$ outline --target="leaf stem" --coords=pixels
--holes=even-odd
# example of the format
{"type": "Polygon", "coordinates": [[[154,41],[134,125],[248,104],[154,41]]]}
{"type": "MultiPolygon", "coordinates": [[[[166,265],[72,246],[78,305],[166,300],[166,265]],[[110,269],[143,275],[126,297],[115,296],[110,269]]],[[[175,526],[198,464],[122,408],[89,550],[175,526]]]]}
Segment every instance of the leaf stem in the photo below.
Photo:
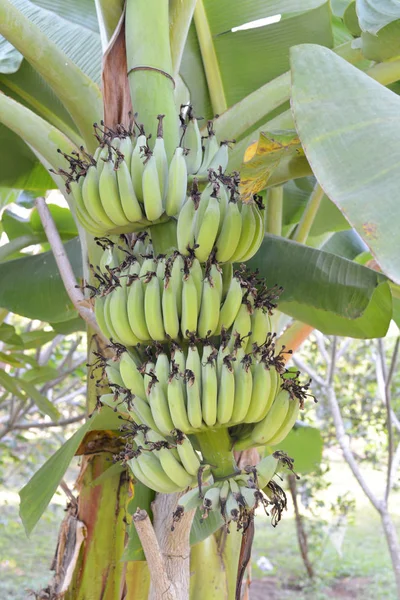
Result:
{"type": "Polygon", "coordinates": [[[266,215],[266,232],[275,235],[280,236],[282,232],[282,220],[283,198],[283,186],[277,186],[269,189],[268,193],[266,215]]]}
{"type": "Polygon", "coordinates": [[[86,300],[81,290],[78,285],[57,229],[51,214],[43,197],[38,197],[35,202],[42,224],[50,245],[62,280],[66,290],[72,302],[78,313],[93,330],[100,336],[103,341],[107,341],[98,327],[93,311],[85,306],[86,300]]]}
{"type": "Polygon", "coordinates": [[[198,441],[204,459],[206,463],[210,464],[212,472],[216,477],[225,477],[234,474],[237,468],[232,449],[232,441],[226,428],[216,430],[208,429],[203,433],[196,434],[196,440],[198,441]]]}
{"type": "Polygon", "coordinates": [[[188,33],[196,3],[196,0],[171,0],[169,7],[170,39],[172,64],[173,68],[173,75],[175,79],[179,72],[184,49],[188,33]]]}
{"type": "Polygon", "coordinates": [[[227,110],[228,107],[226,99],[218,61],[209,24],[204,5],[203,0],[197,0],[194,15],[194,20],[204,67],[214,114],[220,114],[227,110]]]}
{"type": "Polygon", "coordinates": [[[304,210],[303,214],[294,234],[293,239],[294,241],[305,244],[309,234],[324,195],[324,191],[317,182],[304,210]]]}

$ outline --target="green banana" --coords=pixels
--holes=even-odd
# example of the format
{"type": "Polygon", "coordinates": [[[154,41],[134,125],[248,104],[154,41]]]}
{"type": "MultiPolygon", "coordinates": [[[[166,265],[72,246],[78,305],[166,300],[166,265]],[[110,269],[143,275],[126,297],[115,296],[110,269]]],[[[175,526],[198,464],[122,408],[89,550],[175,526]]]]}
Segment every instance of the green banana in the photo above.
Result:
{"type": "Polygon", "coordinates": [[[168,381],[170,373],[170,365],[168,357],[164,352],[160,352],[157,357],[155,368],[155,374],[159,382],[162,386],[165,396],[167,396],[167,391],[168,381]]]}
{"type": "Polygon", "coordinates": [[[179,212],[177,226],[177,241],[179,253],[186,257],[189,253],[189,248],[193,248],[194,242],[194,226],[196,211],[196,204],[193,198],[190,195],[179,212]]]}
{"type": "Polygon", "coordinates": [[[233,262],[240,262],[247,253],[253,241],[256,228],[256,218],[251,204],[243,203],[241,212],[242,224],[240,239],[236,249],[230,260],[233,262]]]}
{"type": "Polygon", "coordinates": [[[168,187],[165,204],[167,216],[176,216],[179,212],[186,198],[187,184],[187,171],[186,162],[184,157],[183,148],[177,147],[169,167],[168,187]]]}
{"type": "Polygon", "coordinates": [[[231,419],[234,407],[235,389],[235,377],[230,355],[227,355],[223,360],[221,368],[221,372],[219,380],[217,415],[217,420],[219,424],[227,424],[231,419]]]}
{"type": "Polygon", "coordinates": [[[126,162],[122,161],[119,165],[116,173],[120,200],[123,212],[125,215],[128,221],[134,223],[140,221],[144,216],[142,212],[142,209],[136,196],[133,185],[129,168],[126,162]]]}
{"type": "Polygon", "coordinates": [[[181,509],[180,512],[188,512],[201,506],[203,502],[203,499],[199,492],[199,490],[197,487],[190,490],[180,497],[178,504],[177,509],[181,509]]]}
{"type": "Polygon", "coordinates": [[[264,458],[257,464],[256,468],[257,472],[258,484],[261,489],[267,485],[274,475],[278,467],[279,461],[273,454],[264,458]]]}
{"type": "Polygon", "coordinates": [[[156,160],[154,154],[151,154],[147,159],[143,173],[142,179],[143,199],[146,218],[150,221],[154,221],[160,218],[164,210],[163,205],[163,201],[156,160]]]}
{"type": "Polygon", "coordinates": [[[203,518],[207,516],[210,511],[217,511],[220,507],[220,486],[210,486],[206,491],[204,495],[203,502],[203,507],[204,511],[203,518]]]}
{"type": "Polygon", "coordinates": [[[187,167],[187,172],[190,174],[196,174],[200,168],[202,160],[202,144],[200,131],[197,119],[194,117],[193,112],[189,106],[188,116],[189,120],[185,132],[184,140],[185,146],[189,152],[185,155],[185,159],[187,167]]]}
{"type": "Polygon", "coordinates": [[[228,142],[222,141],[217,151],[214,155],[208,166],[208,169],[212,169],[215,171],[225,172],[228,164],[229,158],[229,149],[228,142]]]}
{"type": "Polygon", "coordinates": [[[156,452],[162,467],[168,477],[182,489],[189,487],[194,483],[194,477],[188,473],[182,465],[180,461],[176,459],[170,449],[166,448],[162,448],[156,452]]]}
{"type": "Polygon", "coordinates": [[[163,203],[166,197],[169,181],[168,162],[163,136],[163,130],[162,123],[163,115],[158,115],[159,123],[157,137],[154,146],[153,150],[153,154],[155,158],[157,169],[161,195],[163,203]]]}
{"type": "Polygon", "coordinates": [[[206,344],[203,349],[202,362],[202,372],[201,376],[202,384],[202,397],[201,401],[202,409],[202,418],[208,427],[212,427],[216,424],[217,414],[218,386],[218,381],[216,359],[217,354],[215,349],[211,344],[206,344]]]}
{"type": "Polygon", "coordinates": [[[265,443],[270,446],[273,446],[281,443],[292,429],[298,417],[300,408],[298,400],[296,398],[290,400],[288,412],[284,421],[282,425],[274,436],[265,443]]]}
{"type": "Polygon", "coordinates": [[[249,408],[244,420],[247,423],[255,423],[262,420],[269,410],[274,400],[276,393],[276,381],[275,376],[276,372],[274,368],[267,366],[262,360],[255,365],[253,372],[253,386],[251,400],[249,408]]]}
{"type": "Polygon", "coordinates": [[[131,157],[130,169],[132,180],[133,185],[136,197],[141,203],[143,200],[143,194],[142,181],[144,169],[144,154],[143,149],[147,147],[147,139],[145,135],[142,134],[137,137],[137,141],[131,157]]]}
{"type": "Polygon", "coordinates": [[[249,247],[248,251],[241,257],[241,261],[245,262],[251,258],[259,249],[264,238],[265,229],[264,226],[264,220],[259,208],[255,205],[253,205],[253,210],[255,217],[256,221],[256,225],[255,232],[253,236],[253,240],[249,247]]]}
{"type": "Polygon", "coordinates": [[[220,263],[224,263],[230,261],[238,245],[240,239],[242,226],[242,217],[236,202],[231,200],[230,200],[227,206],[222,226],[215,243],[216,247],[216,258],[220,263]]]}
{"type": "Polygon", "coordinates": [[[217,197],[217,191],[215,190],[210,197],[209,202],[200,226],[197,237],[195,239],[195,244],[198,246],[195,251],[196,257],[201,263],[206,262],[213,248],[217,234],[220,219],[219,204],[217,197]]]}
{"type": "Polygon", "coordinates": [[[108,160],[104,165],[102,172],[99,179],[99,192],[102,205],[108,217],[118,226],[126,226],[129,222],[122,208],[119,192],[116,172],[114,169],[114,163],[112,160],[108,160]]]}
{"type": "Polygon", "coordinates": [[[128,288],[127,301],[127,312],[130,326],[135,336],[142,341],[147,341],[151,339],[151,337],[147,327],[145,314],[144,301],[145,296],[144,285],[140,277],[136,275],[128,288]]]}
{"type": "Polygon", "coordinates": [[[163,321],[161,292],[158,279],[155,273],[148,276],[144,281],[146,289],[145,292],[145,299],[144,304],[146,324],[152,339],[158,341],[163,341],[165,338],[165,334],[163,321]]]}
{"type": "Polygon", "coordinates": [[[254,343],[260,346],[265,343],[268,333],[272,332],[271,322],[267,311],[262,307],[255,306],[252,313],[251,318],[251,332],[252,332],[247,345],[247,352],[251,352],[254,343]]]}
{"type": "Polygon", "coordinates": [[[168,402],[171,418],[176,429],[186,433],[193,429],[187,415],[186,400],[186,388],[182,374],[178,372],[177,374],[171,375],[169,379],[167,392],[168,402]]]}
{"type": "Polygon", "coordinates": [[[231,280],[230,285],[223,304],[220,310],[218,324],[215,333],[220,335],[222,328],[229,329],[235,320],[241,307],[242,301],[242,290],[240,280],[234,276],[231,280]]]}
{"type": "Polygon", "coordinates": [[[135,346],[140,343],[140,339],[135,336],[131,328],[129,322],[127,308],[127,293],[126,284],[123,283],[120,287],[118,287],[110,293],[110,302],[109,309],[113,327],[118,337],[117,338],[124,346],[135,346]]]}
{"type": "Polygon", "coordinates": [[[95,317],[98,325],[100,329],[104,336],[110,340],[111,334],[106,324],[104,313],[104,309],[106,297],[102,296],[98,296],[95,298],[94,309],[95,317]]]}
{"type": "Polygon", "coordinates": [[[263,420],[257,423],[252,430],[251,437],[256,444],[264,444],[275,435],[283,424],[288,412],[290,396],[288,391],[283,389],[278,394],[273,403],[271,408],[263,420]]]}
{"type": "Polygon", "coordinates": [[[213,335],[217,328],[219,317],[220,293],[218,287],[214,283],[214,281],[209,274],[203,281],[202,299],[198,324],[198,333],[201,338],[205,338],[208,336],[213,335]]]}
{"type": "Polygon", "coordinates": [[[241,361],[237,360],[234,367],[235,377],[235,394],[234,405],[231,420],[234,424],[243,422],[247,414],[251,402],[253,382],[252,374],[250,366],[251,366],[251,358],[249,355],[245,355],[241,361]]]}
{"type": "Polygon", "coordinates": [[[119,364],[120,373],[125,387],[130,390],[133,395],[146,400],[147,396],[146,397],[145,386],[143,376],[138,370],[138,367],[131,353],[127,351],[122,354],[119,364]]]}
{"type": "Polygon", "coordinates": [[[199,308],[197,291],[194,278],[191,272],[189,272],[183,277],[182,292],[182,306],[181,327],[181,331],[184,337],[188,337],[188,333],[195,333],[197,330],[197,323],[199,308]]]}
{"type": "Polygon", "coordinates": [[[82,190],[82,197],[87,211],[92,219],[99,225],[106,230],[115,228],[116,224],[110,219],[104,209],[100,198],[99,189],[99,183],[97,171],[95,166],[90,166],[83,181],[82,190]]]}
{"type": "Polygon", "coordinates": [[[181,486],[171,480],[165,472],[160,462],[153,452],[142,452],[137,459],[139,466],[146,477],[154,484],[152,488],[156,491],[162,490],[170,490],[163,493],[172,493],[182,490],[181,486]],[[155,486],[159,488],[157,490],[155,486]]]}
{"type": "Polygon", "coordinates": [[[158,430],[164,435],[170,435],[172,430],[174,429],[174,425],[172,421],[166,396],[161,382],[156,381],[152,383],[149,395],[149,402],[152,414],[158,430]]]}
{"type": "Polygon", "coordinates": [[[162,309],[164,330],[167,336],[173,340],[178,338],[180,329],[180,324],[177,300],[178,296],[177,287],[171,280],[165,281],[162,293],[162,309]]]}
{"type": "Polygon", "coordinates": [[[185,434],[181,434],[177,440],[177,448],[180,459],[184,467],[188,473],[194,476],[197,476],[200,465],[200,461],[190,441],[185,434]]]}

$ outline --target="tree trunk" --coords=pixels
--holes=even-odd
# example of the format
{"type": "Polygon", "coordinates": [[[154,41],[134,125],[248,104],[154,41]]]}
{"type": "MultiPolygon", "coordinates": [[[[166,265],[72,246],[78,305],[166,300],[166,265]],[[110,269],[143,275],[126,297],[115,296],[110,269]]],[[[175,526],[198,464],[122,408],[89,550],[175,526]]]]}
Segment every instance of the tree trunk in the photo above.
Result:
{"type": "Polygon", "coordinates": [[[305,567],[308,575],[312,579],[314,575],[314,571],[308,555],[308,548],[307,535],[304,528],[303,521],[301,514],[300,515],[297,499],[297,489],[296,476],[292,474],[288,475],[289,486],[294,506],[296,526],[297,535],[300,551],[303,561],[305,567]]]}
{"type": "Polygon", "coordinates": [[[395,526],[387,509],[385,508],[380,511],[382,521],[382,525],[388,546],[395,578],[398,598],[400,598],[400,546],[395,526]]]}

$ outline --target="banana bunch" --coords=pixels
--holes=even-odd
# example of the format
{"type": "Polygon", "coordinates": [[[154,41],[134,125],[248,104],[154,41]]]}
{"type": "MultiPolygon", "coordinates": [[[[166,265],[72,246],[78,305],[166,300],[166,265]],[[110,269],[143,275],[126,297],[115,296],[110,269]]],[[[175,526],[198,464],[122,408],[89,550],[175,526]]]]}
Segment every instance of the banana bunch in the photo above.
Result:
{"type": "MultiPolygon", "coordinates": [[[[126,403],[126,397],[130,397],[130,405],[135,417],[161,435],[167,436],[177,429],[189,435],[208,428],[231,427],[241,424],[263,424],[258,429],[246,426],[246,441],[250,430],[255,439],[262,439],[270,430],[269,422],[275,423],[282,413],[274,408],[272,415],[268,417],[278,398],[282,396],[281,387],[288,384],[280,375],[277,369],[280,355],[274,356],[274,344],[270,336],[262,346],[255,346],[251,353],[246,353],[240,345],[240,336],[236,336],[237,343],[229,351],[229,341],[226,337],[224,344],[216,348],[209,339],[199,340],[191,338],[185,350],[176,343],[170,344],[171,351],[167,352],[160,343],[148,348],[145,361],[141,361],[138,353],[121,350],[119,359],[108,366],[107,375],[111,374],[113,379],[108,378],[115,397],[111,405],[113,409],[119,402],[126,403]]],[[[292,414],[289,421],[293,424],[295,420],[292,414]]],[[[283,430],[279,429],[279,436],[283,435],[283,430]]],[[[288,423],[284,429],[290,430],[288,423]]],[[[283,418],[279,424],[283,426],[283,418]]]]}
{"type": "Polygon", "coordinates": [[[185,157],[188,174],[200,177],[207,177],[209,170],[225,172],[228,164],[229,141],[224,141],[218,143],[213,127],[213,120],[207,121],[207,135],[202,138],[198,123],[193,111],[193,107],[190,104],[181,106],[180,118],[184,144],[187,151],[185,157]]]}
{"type": "Polygon", "coordinates": [[[185,158],[185,150],[181,147],[177,148],[169,165],[164,143],[162,121],[164,115],[158,115],[159,125],[155,144],[150,149],[149,140],[141,125],[136,125],[136,136],[132,126],[127,129],[120,125],[114,130],[107,128],[101,129],[95,123],[94,128],[99,145],[93,156],[89,154],[81,147],[80,152],[69,155],[61,153],[71,166],[69,172],[59,168],[58,174],[65,178],[66,190],[74,196],[76,216],[84,228],[94,235],[103,235],[110,232],[127,232],[140,231],[160,220],[163,215],[170,217],[177,215],[186,198],[187,188],[187,168],[185,158]]]}
{"type": "Polygon", "coordinates": [[[212,254],[204,266],[193,256],[182,257],[177,250],[168,258],[164,256],[154,257],[151,244],[145,246],[140,233],[135,240],[136,245],[132,248],[126,243],[124,248],[115,244],[111,249],[106,247],[98,269],[94,272],[99,284],[97,289],[92,287],[96,317],[103,334],[110,339],[126,346],[134,346],[152,341],[183,340],[195,336],[202,338],[221,335],[224,330],[239,334],[247,345],[247,351],[251,352],[254,343],[262,344],[272,330],[270,316],[275,305],[258,284],[256,277],[242,268],[233,273],[232,265],[227,264],[221,267],[212,254]]]}
{"type": "Polygon", "coordinates": [[[207,261],[213,251],[218,263],[235,262],[244,262],[250,259],[258,250],[264,237],[264,224],[261,212],[262,204],[258,203],[257,198],[249,202],[241,202],[237,177],[224,175],[210,169],[208,174],[209,182],[203,191],[199,192],[197,180],[195,178],[189,195],[178,215],[177,232],[178,250],[184,256],[193,255],[202,263],[207,261]]]}
{"type": "Polygon", "coordinates": [[[261,504],[265,509],[269,504],[273,504],[273,510],[279,512],[279,518],[286,505],[286,498],[284,493],[272,478],[280,467],[286,467],[293,471],[293,461],[285,454],[280,451],[266,457],[255,467],[247,467],[240,473],[232,477],[212,483],[202,489],[197,487],[190,490],[179,499],[179,504],[173,515],[173,522],[179,522],[184,513],[194,509],[200,509],[203,519],[207,518],[210,512],[219,511],[227,525],[232,521],[236,523],[238,530],[246,528],[256,509],[261,504]]]}

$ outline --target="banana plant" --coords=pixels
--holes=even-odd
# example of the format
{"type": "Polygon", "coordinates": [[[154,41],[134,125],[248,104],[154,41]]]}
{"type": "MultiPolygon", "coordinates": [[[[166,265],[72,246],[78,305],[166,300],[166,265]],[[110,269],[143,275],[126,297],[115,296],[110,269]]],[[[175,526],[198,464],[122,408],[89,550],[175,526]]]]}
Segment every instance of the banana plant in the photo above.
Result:
{"type": "Polygon", "coordinates": [[[398,312],[399,261],[393,247],[399,219],[395,193],[400,66],[396,37],[400,12],[383,13],[379,2],[307,0],[253,2],[198,0],[101,0],[80,2],[0,0],[0,107],[1,137],[0,185],[5,204],[25,189],[38,198],[31,219],[21,225],[12,210],[4,210],[2,222],[10,241],[2,249],[0,307],[49,322],[55,328],[88,327],[89,370],[87,408],[90,418],[21,490],[21,517],[28,534],[42,515],[74,454],[82,457],[78,502],[67,511],[56,555],[56,574],[47,594],[68,599],[177,598],[239,598],[252,541],[254,506],[270,502],[275,525],[284,507],[284,497],[272,477],[277,468],[293,467],[283,450],[293,447],[291,430],[308,390],[286,366],[285,348],[295,349],[314,327],[328,334],[381,338],[398,312]],[[68,203],[78,235],[70,239],[62,218],[42,200],[46,190],[58,188],[68,203]],[[241,462],[254,445],[271,451],[257,467],[241,462]],[[42,244],[43,253],[23,256],[19,252],[33,243],[42,244]],[[228,521],[244,531],[225,533],[228,521]],[[141,345],[154,344],[144,357],[141,345]],[[74,286],[81,279],[86,294],[74,286]],[[272,332],[282,333],[278,345],[272,332]]]}

